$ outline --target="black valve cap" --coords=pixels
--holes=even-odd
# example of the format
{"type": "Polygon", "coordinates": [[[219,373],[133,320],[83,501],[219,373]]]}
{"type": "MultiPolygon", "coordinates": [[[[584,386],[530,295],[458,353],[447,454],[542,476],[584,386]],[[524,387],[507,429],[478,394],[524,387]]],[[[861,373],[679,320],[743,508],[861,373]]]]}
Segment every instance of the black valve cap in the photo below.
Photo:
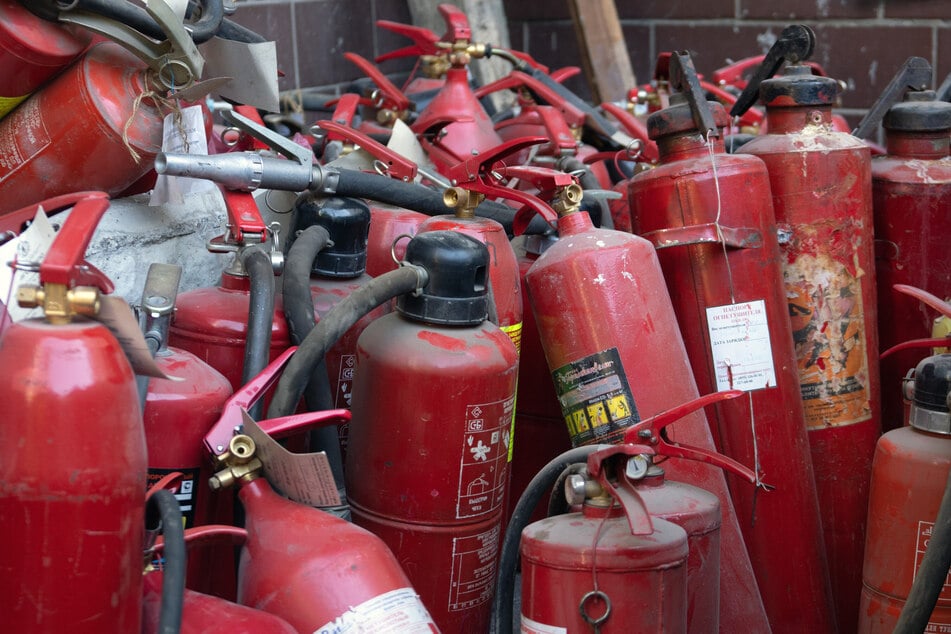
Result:
{"type": "Polygon", "coordinates": [[[407,294],[397,298],[396,306],[398,311],[408,317],[427,323],[442,325],[465,326],[478,325],[487,318],[488,300],[487,290],[489,255],[486,245],[467,235],[451,231],[434,231],[417,234],[408,244],[404,260],[427,270],[429,281],[419,295],[407,294]]]}
{"type": "Polygon", "coordinates": [[[809,65],[787,65],[782,76],[764,80],[760,87],[760,100],[767,107],[829,106],[834,104],[839,90],[839,83],[833,78],[814,75],[809,65]]]}
{"type": "Polygon", "coordinates": [[[371,213],[366,203],[357,199],[341,197],[327,197],[306,193],[297,198],[295,205],[295,213],[290,243],[299,232],[313,225],[323,226],[327,231],[333,243],[320,251],[312,268],[312,274],[336,278],[351,278],[358,277],[364,273],[366,268],[368,237],[371,213]]]}
{"type": "MultiPolygon", "coordinates": [[[[648,136],[652,141],[669,135],[697,132],[697,125],[694,120],[691,107],[683,93],[677,93],[670,96],[669,106],[650,115],[647,121],[648,136]]],[[[719,102],[713,101],[707,101],[715,123],[720,130],[730,124],[729,114],[719,102]]]]}
{"type": "Polygon", "coordinates": [[[913,132],[936,132],[944,130],[951,130],[951,103],[936,100],[936,94],[933,90],[908,92],[903,101],[891,107],[884,116],[882,120],[883,127],[890,130],[913,132]]]}
{"type": "Polygon", "coordinates": [[[932,411],[949,412],[947,400],[951,387],[951,354],[942,354],[926,358],[920,362],[916,368],[914,378],[914,401],[915,405],[932,411]]]}

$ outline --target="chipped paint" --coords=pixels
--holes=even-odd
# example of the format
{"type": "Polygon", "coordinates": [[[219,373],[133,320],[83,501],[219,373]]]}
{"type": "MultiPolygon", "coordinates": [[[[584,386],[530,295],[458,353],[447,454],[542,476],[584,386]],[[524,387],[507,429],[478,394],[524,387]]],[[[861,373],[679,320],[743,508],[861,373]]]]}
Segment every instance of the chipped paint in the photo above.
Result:
{"type": "Polygon", "coordinates": [[[606,281],[606,279],[603,273],[601,273],[593,280],[595,284],[599,285],[603,285],[606,281]]]}

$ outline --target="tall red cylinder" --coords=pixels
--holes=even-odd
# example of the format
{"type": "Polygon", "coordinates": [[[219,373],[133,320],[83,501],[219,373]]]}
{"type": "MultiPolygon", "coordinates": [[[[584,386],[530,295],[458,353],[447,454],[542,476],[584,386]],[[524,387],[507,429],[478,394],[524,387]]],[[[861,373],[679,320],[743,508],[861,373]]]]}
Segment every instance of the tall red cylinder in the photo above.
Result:
{"type": "Polygon", "coordinates": [[[799,374],[838,624],[841,632],[853,632],[861,585],[861,569],[872,455],[881,430],[876,297],[872,226],[870,152],[867,146],[850,135],[833,131],[831,109],[838,87],[832,78],[813,76],[807,65],[790,65],[782,77],[761,82],[760,95],[767,108],[768,133],[745,144],[742,151],[760,157],[767,166],[777,223],[788,238],[782,246],[785,260],[783,272],[799,368],[799,374]]]}
{"type": "MultiPolygon", "coordinates": [[[[822,530],[783,279],[767,170],[761,159],[746,155],[725,153],[722,139],[707,141],[696,129],[690,106],[681,95],[673,95],[670,107],[655,113],[647,120],[650,137],[657,142],[660,154],[658,167],[638,174],[629,181],[630,204],[640,234],[655,245],[699,390],[705,393],[737,388],[748,392],[750,397],[718,402],[712,422],[722,452],[746,465],[758,465],[764,479],[776,489],[765,493],[734,477],[729,477],[730,491],[773,632],[828,632],[835,627],[822,530]],[[788,511],[795,507],[798,521],[790,523],[788,511]]],[[[717,102],[707,102],[720,130],[729,125],[729,116],[717,102]]]]}
{"type": "MultiPolygon", "coordinates": [[[[576,211],[558,219],[559,241],[541,255],[525,277],[540,337],[574,445],[618,441],[626,428],[640,420],[699,397],[671,302],[653,247],[645,239],[616,231],[595,229],[586,213],[576,211]]],[[[723,474],[684,460],[669,467],[669,477],[712,491],[721,500],[723,515],[720,606],[722,631],[768,631],[769,626],[723,474]]],[[[715,446],[704,413],[695,412],[669,429],[674,440],[713,450],[715,446]]]]}

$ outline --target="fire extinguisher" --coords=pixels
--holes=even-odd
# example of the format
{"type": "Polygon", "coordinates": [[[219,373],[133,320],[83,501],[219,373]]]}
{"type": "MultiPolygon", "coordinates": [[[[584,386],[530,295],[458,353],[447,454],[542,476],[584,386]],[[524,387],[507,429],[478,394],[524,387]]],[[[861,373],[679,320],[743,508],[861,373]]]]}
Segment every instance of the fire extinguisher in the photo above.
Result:
{"type": "Polygon", "coordinates": [[[0,88],[0,118],[5,116],[45,82],[66,67],[82,53],[90,42],[90,34],[82,30],[54,24],[35,16],[16,0],[3,0],[0,4],[0,73],[3,78],[0,88]]]}
{"type": "Polygon", "coordinates": [[[748,398],[719,403],[710,421],[722,452],[743,463],[756,465],[776,489],[767,495],[731,481],[731,493],[773,632],[825,632],[834,630],[834,616],[815,485],[783,279],[767,170],[762,161],[754,156],[725,153],[722,132],[730,120],[720,103],[706,100],[688,53],[676,52],[670,57],[670,85],[681,92],[670,95],[669,106],[649,116],[647,129],[661,151],[657,168],[637,174],[629,182],[630,203],[641,235],[655,246],[700,392],[736,389],[748,391],[748,398]],[[789,508],[796,508],[798,521],[789,523],[789,508]],[[775,549],[777,539],[785,546],[775,549]]]}
{"type": "Polygon", "coordinates": [[[831,78],[814,76],[808,66],[798,63],[810,56],[816,37],[808,27],[797,25],[786,27],[730,113],[737,116],[752,104],[758,94],[766,107],[769,132],[743,145],[742,151],[760,157],[767,165],[777,223],[787,236],[784,242],[784,277],[798,361],[806,424],[810,441],[839,631],[852,632],[861,588],[860,565],[863,549],[872,455],[881,430],[876,297],[872,226],[872,195],[869,147],[852,136],[832,130],[831,110],[839,85],[831,78]],[[784,61],[789,62],[782,77],[769,79],[784,61]]]}
{"type": "Polygon", "coordinates": [[[426,271],[426,281],[418,293],[397,296],[396,311],[370,324],[359,338],[349,450],[347,456],[347,486],[355,522],[381,537],[391,548],[441,629],[456,632],[486,632],[491,598],[494,585],[505,497],[509,482],[509,447],[518,357],[514,344],[498,327],[487,321],[488,248],[473,237],[452,231],[432,231],[416,235],[407,247],[406,261],[426,271]]]}
{"type": "MultiPolygon", "coordinates": [[[[521,529],[522,583],[522,623],[530,631],[545,631],[544,627],[567,627],[572,631],[598,624],[601,631],[717,632],[719,619],[719,531],[722,519],[718,499],[705,490],[664,479],[664,471],[651,463],[654,455],[687,458],[730,470],[750,484],[757,482],[753,472],[727,457],[682,445],[672,445],[663,439],[662,429],[681,417],[704,406],[743,395],[738,389],[704,396],[640,422],[625,432],[624,444],[602,447],[587,456],[587,473],[573,473],[564,478],[565,491],[551,494],[565,496],[572,507],[581,506],[581,512],[556,515],[521,529]],[[687,544],[685,586],[649,583],[667,574],[669,549],[655,529],[669,522],[684,531],[687,544]],[[627,522],[622,520],[616,500],[627,513],[627,522]],[[631,591],[631,586],[647,585],[643,592],[631,591]],[[604,520],[605,512],[618,519],[604,520]],[[597,587],[591,590],[595,576],[597,587]]],[[[503,569],[501,574],[508,575],[514,570],[503,569]]],[[[507,546],[514,533],[506,535],[507,546]]]]}
{"type": "Polygon", "coordinates": [[[73,195],[74,207],[39,268],[41,288],[21,287],[17,296],[22,306],[43,306],[46,318],[25,320],[6,327],[0,346],[0,363],[6,376],[1,389],[6,416],[0,430],[0,511],[3,549],[0,555],[0,586],[5,627],[16,632],[138,632],[140,617],[143,496],[146,480],[146,448],[134,375],[121,346],[108,328],[94,319],[108,299],[113,283],[82,257],[99,220],[109,205],[105,192],[86,192],[73,195]],[[63,583],[62,567],[69,569],[71,583],[63,583]],[[57,420],[57,413],[67,417],[68,425],[57,420]]]}
{"type": "MultiPolygon", "coordinates": [[[[853,134],[860,138],[870,136],[881,122],[885,130],[887,154],[872,159],[872,194],[876,247],[876,273],[879,302],[878,327],[881,350],[886,350],[904,341],[930,336],[933,313],[923,310],[912,298],[890,292],[894,284],[905,284],[929,289],[942,298],[951,296],[951,259],[945,256],[944,210],[951,198],[951,104],[938,100],[934,92],[926,89],[931,84],[932,68],[924,58],[914,57],[908,59],[853,134]]],[[[905,371],[923,358],[921,351],[908,350],[882,362],[882,422],[888,429],[900,426],[905,417],[899,385],[905,371]]]]}
{"type": "Polygon", "coordinates": [[[170,89],[183,89],[201,74],[203,60],[178,19],[164,3],[152,2],[148,10],[169,36],[169,41],[159,44],[98,16],[71,14],[66,20],[117,39],[147,62],[142,62],[114,42],[105,42],[92,47],[75,63],[0,122],[0,136],[9,140],[0,154],[0,215],[42,198],[91,187],[113,194],[120,193],[151,169],[154,156],[161,146],[163,115],[156,103],[170,89]]]}
{"type": "MultiPolygon", "coordinates": [[[[664,411],[673,404],[697,399],[698,392],[657,257],[648,240],[618,231],[595,229],[586,213],[577,211],[580,191],[572,186],[553,188],[560,239],[539,257],[525,277],[534,316],[573,446],[619,441],[625,430],[642,418],[664,411]],[[657,373],[656,364],[662,364],[666,371],[657,373]]],[[[725,631],[768,631],[769,626],[724,477],[689,464],[674,464],[669,471],[671,477],[711,491],[720,499],[723,510],[723,559],[720,584],[722,626],[725,631]]],[[[675,438],[712,451],[715,446],[705,416],[698,412],[680,422],[675,438]]]]}
{"type": "MultiPolygon", "coordinates": [[[[923,359],[914,370],[914,377],[905,380],[904,390],[911,404],[909,426],[896,428],[882,436],[877,443],[873,465],[860,607],[858,611],[858,631],[862,634],[894,632],[913,582],[920,573],[924,554],[937,530],[936,520],[951,470],[951,421],[948,398],[951,387],[951,354],[940,354],[923,359]]],[[[936,604],[927,621],[926,631],[938,632],[951,626],[951,593],[946,582],[938,581],[942,587],[936,604]]]]}

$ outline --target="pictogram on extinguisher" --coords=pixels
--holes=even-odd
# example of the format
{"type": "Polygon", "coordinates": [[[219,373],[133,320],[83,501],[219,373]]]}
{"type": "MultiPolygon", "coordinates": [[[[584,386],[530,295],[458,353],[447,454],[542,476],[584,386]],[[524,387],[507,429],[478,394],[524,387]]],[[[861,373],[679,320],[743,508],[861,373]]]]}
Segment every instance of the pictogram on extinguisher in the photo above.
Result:
{"type": "Polygon", "coordinates": [[[17,295],[22,306],[43,306],[46,318],[26,320],[7,326],[0,341],[0,362],[5,378],[0,389],[4,405],[4,423],[0,427],[0,538],[5,546],[0,553],[0,590],[4,625],[12,631],[138,632],[140,617],[143,496],[146,480],[146,448],[136,387],[130,364],[115,336],[96,317],[104,315],[113,283],[83,258],[95,227],[109,204],[105,192],[83,192],[47,205],[47,209],[75,205],[39,268],[40,287],[21,287],[17,295]],[[72,583],[65,584],[60,571],[64,564],[69,567],[72,583]]]}
{"type": "Polygon", "coordinates": [[[676,92],[670,96],[669,106],[650,115],[647,129],[660,150],[658,166],[634,176],[628,183],[630,202],[640,234],[655,246],[700,392],[741,388],[749,398],[722,402],[709,414],[721,451],[742,463],[756,465],[776,488],[769,495],[731,481],[731,493],[773,632],[830,631],[835,627],[819,512],[782,271],[782,257],[777,240],[768,175],[763,161],[751,155],[725,153],[722,135],[731,123],[721,104],[706,100],[688,53],[676,52],[670,56],[670,85],[676,92]],[[788,509],[797,508],[797,523],[789,523],[788,509]],[[774,548],[780,538],[785,548],[774,548]]]}
{"type": "MultiPolygon", "coordinates": [[[[856,129],[854,135],[860,138],[871,136],[881,122],[884,129],[887,155],[872,158],[872,195],[875,231],[877,289],[879,298],[878,328],[881,349],[886,350],[904,341],[929,336],[934,312],[922,310],[913,298],[891,292],[894,284],[905,284],[929,289],[940,297],[951,297],[951,262],[944,247],[948,239],[943,213],[951,199],[951,105],[938,99],[934,91],[926,89],[931,85],[932,68],[924,58],[914,57],[908,59],[856,129]]],[[[899,387],[904,372],[923,358],[921,349],[901,352],[881,364],[882,380],[882,422],[888,429],[903,425],[905,409],[899,387]]]]}
{"type": "Polygon", "coordinates": [[[833,130],[831,109],[840,86],[833,78],[815,76],[803,61],[811,55],[816,37],[809,27],[796,25],[785,28],[730,113],[738,116],[758,98],[766,105],[768,133],[746,143],[741,150],[766,162],[777,223],[789,236],[782,246],[785,257],[783,272],[798,362],[806,425],[810,442],[836,614],[840,632],[853,631],[861,586],[860,571],[872,454],[881,429],[879,367],[875,355],[878,348],[872,222],[870,149],[851,135],[833,130]],[[785,61],[789,62],[782,77],[769,79],[785,61]]]}

